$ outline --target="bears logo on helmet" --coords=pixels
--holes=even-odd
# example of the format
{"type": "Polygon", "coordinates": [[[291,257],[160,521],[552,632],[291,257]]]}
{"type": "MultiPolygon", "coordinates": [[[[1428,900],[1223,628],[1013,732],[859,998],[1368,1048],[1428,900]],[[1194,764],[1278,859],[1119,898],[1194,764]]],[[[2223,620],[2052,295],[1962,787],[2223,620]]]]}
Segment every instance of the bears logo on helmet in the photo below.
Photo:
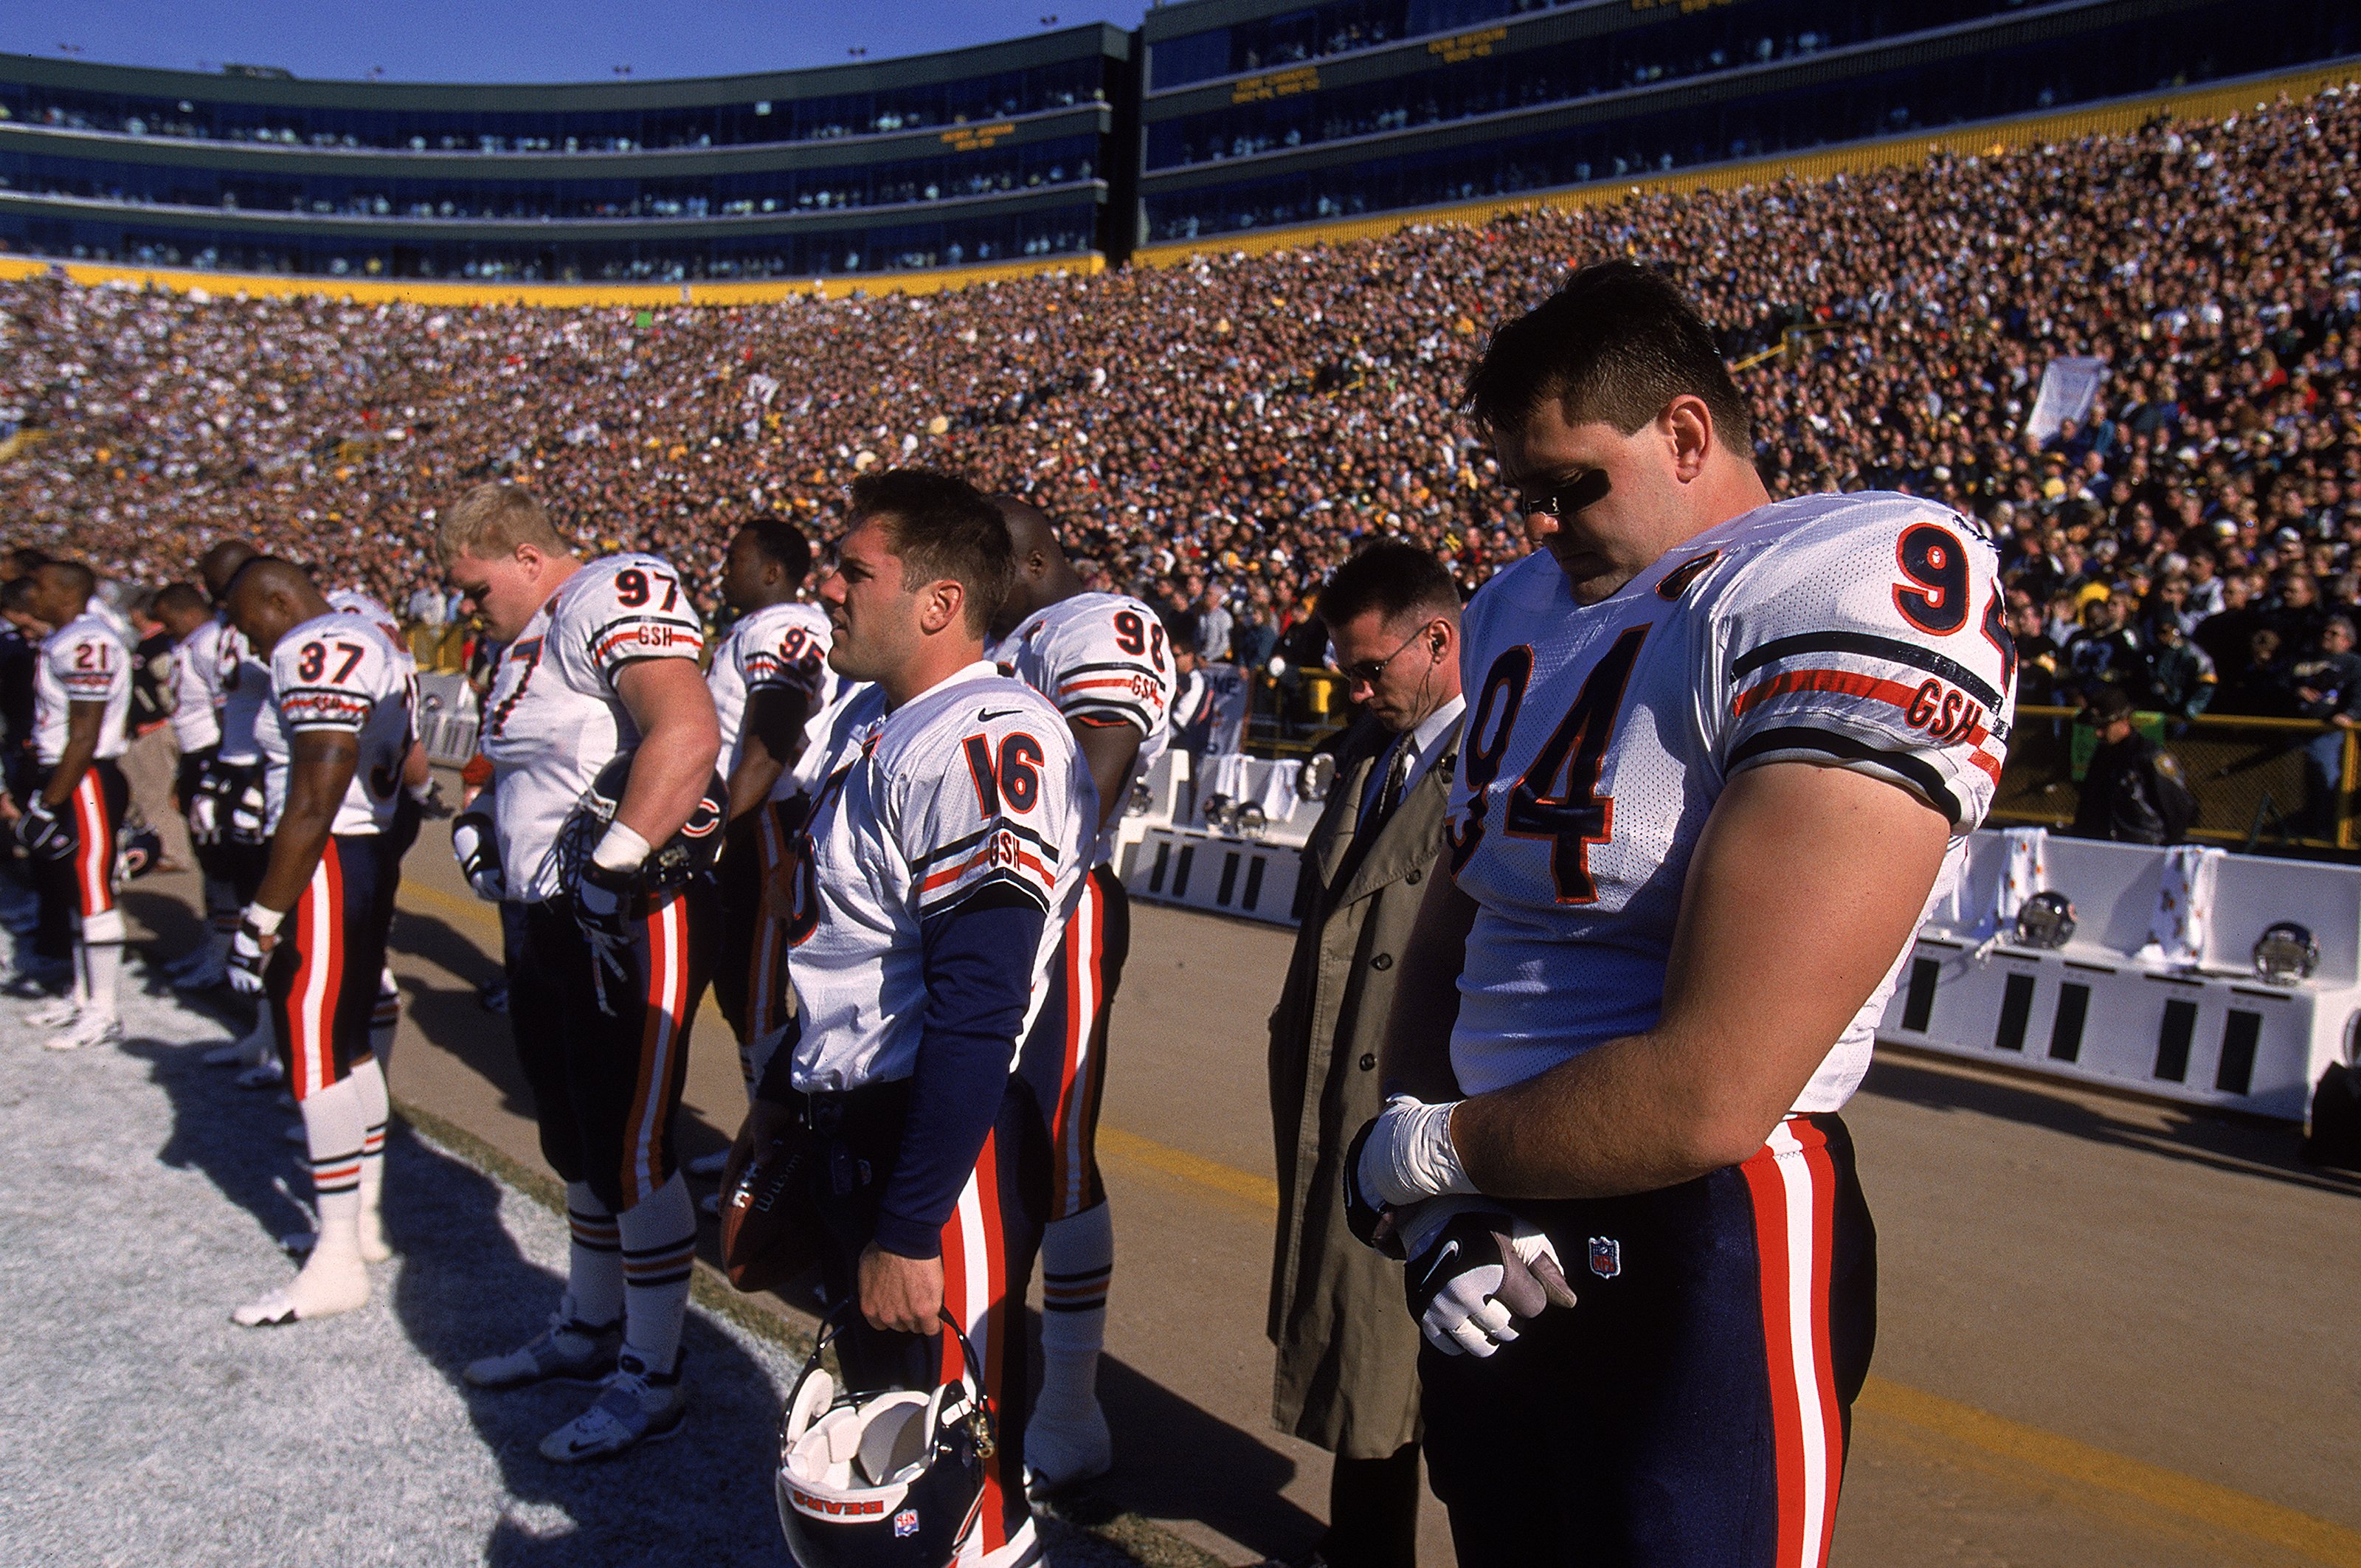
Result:
{"type": "MultiPolygon", "coordinates": [[[[640,870],[639,885],[643,892],[660,893],[686,884],[708,870],[716,859],[728,813],[728,787],[719,773],[710,775],[703,793],[682,828],[651,851],[640,870]]],[[[620,808],[635,752],[623,752],[609,760],[587,789],[560,832],[555,848],[563,885],[572,886],[620,808]]]]}

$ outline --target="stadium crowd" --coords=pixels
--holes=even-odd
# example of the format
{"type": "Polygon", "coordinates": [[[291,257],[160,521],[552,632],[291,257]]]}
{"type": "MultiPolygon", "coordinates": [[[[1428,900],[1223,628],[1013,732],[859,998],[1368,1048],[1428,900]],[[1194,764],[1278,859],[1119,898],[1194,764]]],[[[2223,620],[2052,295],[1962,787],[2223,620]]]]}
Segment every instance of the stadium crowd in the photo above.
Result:
{"type": "Polygon", "coordinates": [[[1757,411],[1759,462],[1775,494],[1883,486],[1935,496],[1985,520],[2003,545],[2030,704],[2098,679],[2166,707],[2329,715],[2360,710],[2361,663],[2322,640],[2361,599],[2361,93],[2336,90],[2256,113],[1827,180],[1683,193],[1094,277],[1058,275],[935,294],[641,312],[228,300],[30,281],[0,285],[0,417],[21,433],[0,471],[0,539],[83,556],[128,583],[170,579],[214,539],[249,536],[423,616],[435,614],[434,510],[475,478],[505,475],[531,486],[592,549],[646,548],[675,560],[709,609],[733,523],[772,513],[825,531],[851,477],[879,465],[933,464],[1033,498],[1070,525],[1083,576],[1201,620],[1209,655],[1314,663],[1325,646],[1309,605],[1328,571],[1373,536],[1430,547],[1470,587],[1524,547],[1512,502],[1455,402],[1484,324],[1514,315],[1583,260],[1618,253],[1654,260],[1705,302],[1757,411]],[[2025,431],[2047,365],[2086,355],[2106,367],[2094,407],[2043,442],[2025,431]]]}

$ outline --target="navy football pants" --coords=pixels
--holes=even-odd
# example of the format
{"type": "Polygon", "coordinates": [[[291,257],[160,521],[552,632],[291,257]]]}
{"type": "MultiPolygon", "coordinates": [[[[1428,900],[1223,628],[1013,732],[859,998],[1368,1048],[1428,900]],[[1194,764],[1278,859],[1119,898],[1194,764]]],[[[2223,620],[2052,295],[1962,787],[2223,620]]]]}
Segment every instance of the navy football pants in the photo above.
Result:
{"type": "Polygon", "coordinates": [[[1826,1561],[1849,1437],[1850,1408],[1866,1377],[1874,1332],[1874,1234],[1845,1126],[1837,1115],[1789,1117],[1753,1158],[1671,1189],[1615,1199],[1515,1206],[1550,1235],[1580,1301],[1523,1324],[1521,1337],[1485,1360],[1422,1348],[1425,1445],[1434,1493],[1447,1505],[1461,1563],[1669,1568],[1815,1568],[1826,1561]]]}

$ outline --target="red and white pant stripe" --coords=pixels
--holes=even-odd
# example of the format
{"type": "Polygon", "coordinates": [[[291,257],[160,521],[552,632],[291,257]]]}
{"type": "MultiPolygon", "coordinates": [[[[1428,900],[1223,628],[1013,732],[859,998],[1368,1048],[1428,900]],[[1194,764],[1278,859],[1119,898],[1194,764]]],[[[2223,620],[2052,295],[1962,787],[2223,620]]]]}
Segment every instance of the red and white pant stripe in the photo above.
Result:
{"type": "MultiPolygon", "coordinates": [[[[1007,1380],[1010,1335],[1022,1330],[1013,1320],[1023,1301],[1010,1301],[1011,1284],[1002,1214],[999,1134],[989,1135],[941,1236],[945,1311],[961,1324],[981,1363],[982,1390],[996,1412],[1009,1409],[1007,1380]]],[[[1011,1449],[1005,1437],[1000,1453],[987,1461],[979,1521],[955,1561],[961,1563],[987,1565],[1028,1561],[1036,1539],[1011,1449]],[[1012,1531],[1011,1516],[1022,1521],[1012,1531]]],[[[960,1376],[962,1352],[953,1336],[944,1333],[941,1376],[946,1382],[960,1376]]]]}
{"type": "Polygon", "coordinates": [[[332,837],[324,846],[313,875],[296,902],[293,938],[297,949],[297,962],[286,1004],[291,1067],[290,1092],[299,1102],[337,1080],[334,1033],[346,980],[345,901],[340,848],[332,837]]]}
{"type": "Polygon", "coordinates": [[[1838,1176],[1823,1132],[1807,1120],[1793,1118],[1782,1123],[1763,1149],[1741,1165],[1754,1211],[1778,1499],[1776,1568],[1819,1568],[1828,1554],[1844,1460],[1843,1415],[1836,1389],[1829,1336],[1831,1257],[1838,1176]]]}
{"type": "Polygon", "coordinates": [[[687,1020],[690,983],[686,901],[675,895],[662,903],[647,916],[648,974],[641,1057],[631,1113],[625,1126],[621,1188],[627,1209],[653,1195],[669,1177],[664,1146],[671,1106],[670,1087],[687,1020]]]}
{"type": "Polygon", "coordinates": [[[1105,894],[1093,877],[1086,875],[1063,942],[1061,959],[1066,967],[1064,1060],[1051,1130],[1053,1140],[1053,1188],[1049,1218],[1053,1221],[1083,1212],[1097,1200],[1093,1170],[1098,1080],[1103,1065],[1099,1027],[1104,992],[1105,894]]]}
{"type": "Polygon", "coordinates": [[[97,768],[86,769],[70,798],[78,837],[75,853],[75,865],[81,912],[84,916],[108,912],[115,907],[111,875],[114,844],[114,824],[110,819],[97,768]]]}

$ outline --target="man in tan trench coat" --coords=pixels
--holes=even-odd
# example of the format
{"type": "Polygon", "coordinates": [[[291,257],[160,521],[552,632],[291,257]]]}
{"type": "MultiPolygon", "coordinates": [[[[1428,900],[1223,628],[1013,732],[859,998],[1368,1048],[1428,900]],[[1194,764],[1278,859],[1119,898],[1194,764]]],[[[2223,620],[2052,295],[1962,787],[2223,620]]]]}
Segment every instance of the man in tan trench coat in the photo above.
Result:
{"type": "Polygon", "coordinates": [[[1406,1308],[1400,1264],[1357,1244],[1345,1223],[1342,1157],[1352,1135],[1381,1108],[1378,1056],[1393,992],[1395,959],[1438,863],[1461,715],[1457,589],[1435,558],[1409,544],[1379,543],[1340,567],[1318,602],[1340,670],[1367,711],[1346,738],[1326,807],[1306,848],[1301,926],[1284,991],[1270,1021],[1269,1072],[1280,1201],[1268,1331],[1278,1350],[1273,1414],[1279,1427],[1335,1453],[1327,1531],[1309,1563],[1330,1568],[1411,1568],[1419,1497],[1418,1331],[1406,1308]]]}

